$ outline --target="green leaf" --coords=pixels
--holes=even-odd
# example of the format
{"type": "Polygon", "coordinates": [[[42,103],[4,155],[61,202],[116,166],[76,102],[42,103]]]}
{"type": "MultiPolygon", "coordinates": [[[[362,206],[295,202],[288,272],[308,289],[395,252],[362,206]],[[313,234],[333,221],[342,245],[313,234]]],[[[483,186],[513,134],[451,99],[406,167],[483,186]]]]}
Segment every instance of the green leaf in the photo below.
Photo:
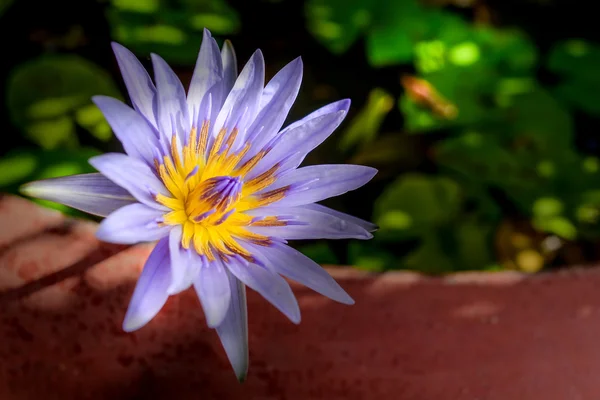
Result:
{"type": "Polygon", "coordinates": [[[376,27],[369,32],[366,43],[367,47],[367,57],[371,65],[378,67],[407,63],[411,61],[413,57],[413,40],[401,25],[391,25],[393,26],[376,27]]]}
{"type": "Polygon", "coordinates": [[[382,4],[368,0],[308,0],[305,7],[308,29],[319,41],[333,53],[338,54],[344,53],[362,34],[366,34],[366,51],[369,62],[374,66],[384,66],[411,62],[414,51],[414,43],[427,37],[431,37],[433,32],[441,25],[441,13],[436,9],[425,7],[415,0],[409,0],[393,2],[382,4]]]}
{"type": "Polygon", "coordinates": [[[202,29],[207,28],[215,35],[230,35],[239,31],[240,27],[239,15],[223,0],[180,0],[176,2],[169,2],[157,0],[111,0],[111,6],[108,11],[108,15],[113,35],[117,41],[126,46],[139,55],[145,57],[152,53],[157,53],[170,63],[182,65],[194,65],[198,54],[198,50],[202,39],[202,29]]]}
{"type": "Polygon", "coordinates": [[[600,220],[600,190],[594,189],[583,191],[580,195],[573,214],[578,224],[578,229],[582,236],[595,240],[600,236],[600,227],[598,223],[600,220]]]}
{"type": "Polygon", "coordinates": [[[114,7],[122,11],[126,11],[146,14],[150,14],[158,12],[160,6],[161,0],[112,0],[111,2],[114,7]]]}
{"type": "Polygon", "coordinates": [[[352,146],[368,144],[374,140],[385,117],[393,107],[394,101],[393,97],[383,90],[375,87],[370,93],[367,103],[361,111],[353,118],[343,134],[339,146],[342,151],[348,151],[352,146]]]}
{"type": "Polygon", "coordinates": [[[481,55],[479,46],[473,42],[464,42],[455,46],[449,50],[448,58],[451,63],[457,66],[464,67],[469,66],[479,61],[481,55]]]}
{"type": "Polygon", "coordinates": [[[550,52],[547,62],[547,68],[552,71],[567,77],[577,77],[589,82],[600,82],[600,78],[598,75],[598,68],[600,68],[600,45],[582,40],[574,39],[557,43],[550,52]]]}
{"type": "Polygon", "coordinates": [[[549,55],[547,62],[548,69],[562,76],[563,80],[554,88],[554,93],[575,108],[596,116],[600,115],[600,77],[598,73],[600,66],[600,45],[582,40],[573,39],[556,44],[549,55]]]}
{"type": "Polygon", "coordinates": [[[476,35],[476,40],[479,44],[485,57],[481,59],[490,65],[492,65],[504,74],[511,75],[522,76],[533,72],[537,65],[538,61],[538,54],[537,47],[531,39],[519,30],[505,29],[479,28],[474,31],[476,35]]]}
{"type": "Polygon", "coordinates": [[[418,1],[409,0],[386,3],[386,7],[378,7],[372,22],[372,26],[367,33],[366,42],[368,59],[371,65],[378,67],[405,63],[409,63],[414,57],[416,42],[437,38],[437,31],[443,24],[444,17],[448,15],[434,8],[422,6],[418,1]]]}
{"type": "Polygon", "coordinates": [[[0,187],[5,187],[23,182],[27,177],[31,176],[38,166],[38,159],[34,154],[28,153],[24,153],[20,154],[16,154],[0,159],[0,187]]]}
{"type": "Polygon", "coordinates": [[[600,82],[590,82],[576,76],[564,81],[555,86],[553,91],[557,97],[562,99],[569,103],[573,107],[595,116],[600,116],[600,82]]]}
{"type": "Polygon", "coordinates": [[[577,229],[573,223],[567,218],[562,216],[555,216],[550,218],[540,219],[534,219],[533,224],[535,228],[541,231],[555,234],[560,237],[569,240],[574,240],[577,236],[577,229]]]}
{"type": "Polygon", "coordinates": [[[75,119],[78,124],[88,130],[93,136],[102,141],[109,141],[112,136],[112,131],[99,108],[93,104],[89,104],[79,108],[75,114],[75,119]]]}
{"type": "Polygon", "coordinates": [[[511,105],[507,111],[512,121],[511,127],[514,135],[530,141],[537,151],[547,154],[553,154],[571,148],[573,136],[573,123],[571,114],[547,91],[539,88],[531,92],[520,94],[514,97],[511,105]]]}
{"type": "Polygon", "coordinates": [[[10,7],[14,0],[0,0],[0,16],[10,7]]]}
{"type": "Polygon", "coordinates": [[[308,29],[318,41],[333,53],[340,54],[344,52],[350,47],[363,31],[371,22],[373,15],[377,8],[373,1],[366,0],[308,0],[305,4],[305,11],[308,29]]]}
{"type": "Polygon", "coordinates": [[[408,254],[402,257],[400,263],[388,262],[384,256],[378,258],[375,252],[368,253],[362,263],[367,267],[377,270],[392,264],[392,268],[400,267],[428,273],[440,273],[468,269],[481,269],[493,264],[492,243],[495,223],[498,215],[497,210],[490,210],[486,193],[471,190],[467,193],[453,180],[444,177],[415,174],[406,174],[387,187],[375,204],[374,219],[380,228],[375,241],[393,244],[397,247],[409,244],[408,239],[416,239],[418,243],[408,254]],[[475,204],[467,214],[463,209],[463,202],[467,195],[470,202],[475,204]]]}
{"type": "Polygon", "coordinates": [[[564,209],[564,204],[560,199],[553,197],[541,197],[536,200],[533,205],[532,210],[534,217],[541,219],[551,218],[556,216],[561,215],[564,209]]]}
{"type": "Polygon", "coordinates": [[[379,246],[376,241],[370,241],[366,242],[362,241],[353,241],[349,243],[348,250],[348,254],[349,264],[360,269],[377,272],[381,272],[386,270],[397,269],[401,266],[397,259],[393,254],[379,246]]]}
{"type": "Polygon", "coordinates": [[[483,182],[493,182],[504,177],[508,180],[512,178],[515,170],[519,168],[519,164],[510,152],[502,146],[497,136],[474,131],[467,131],[457,136],[439,142],[435,148],[435,161],[441,165],[452,169],[475,180],[483,182]]]}
{"type": "Polygon", "coordinates": [[[119,92],[108,73],[92,63],[76,56],[53,56],[38,58],[21,65],[14,70],[9,78],[7,92],[7,104],[10,116],[15,125],[22,129],[28,138],[45,149],[55,149],[62,146],[73,147],[77,145],[76,128],[77,124],[89,130],[104,125],[104,139],[111,134],[99,112],[91,102],[91,96],[102,94],[120,98],[119,92]],[[89,124],[89,117],[95,115],[94,127],[89,124]]]}
{"type": "Polygon", "coordinates": [[[421,238],[422,242],[418,248],[403,259],[402,264],[404,268],[427,273],[441,273],[451,271],[455,269],[453,261],[445,252],[439,236],[434,232],[425,232],[421,238]]]}
{"type": "Polygon", "coordinates": [[[493,236],[495,231],[493,221],[485,220],[479,220],[473,217],[461,219],[453,228],[456,242],[456,252],[455,259],[459,269],[470,270],[478,270],[485,269],[491,266],[495,260],[492,250],[493,236]]]}
{"type": "Polygon", "coordinates": [[[422,232],[450,222],[457,214],[461,203],[460,189],[454,181],[443,177],[433,177],[417,174],[405,174],[388,186],[376,201],[374,209],[375,220],[381,230],[380,235],[398,239],[419,236],[422,232]]]}
{"type": "Polygon", "coordinates": [[[428,83],[435,91],[423,91],[421,95],[422,99],[416,102],[409,96],[404,96],[399,103],[400,109],[404,115],[407,129],[413,133],[442,129],[461,127],[471,127],[475,124],[486,123],[497,113],[494,104],[490,104],[489,97],[494,96],[507,103],[508,93],[515,94],[514,90],[532,90],[529,81],[522,75],[531,73],[537,59],[536,48],[528,38],[518,31],[506,30],[492,30],[473,27],[461,18],[445,12],[441,19],[443,23],[437,28],[434,38],[420,41],[415,44],[415,65],[419,78],[428,83]],[[453,105],[458,113],[443,113],[445,104],[453,105]],[[499,81],[502,86],[498,89],[499,93],[494,93],[499,81]],[[511,81],[500,79],[506,75],[511,81]]]}
{"type": "Polygon", "coordinates": [[[359,147],[353,154],[348,161],[353,164],[379,166],[387,170],[387,166],[391,166],[395,168],[410,167],[418,164],[422,158],[422,154],[418,150],[418,144],[413,136],[403,135],[399,133],[390,133],[376,138],[375,140],[359,147]]]}
{"type": "Polygon", "coordinates": [[[562,214],[565,210],[565,203],[559,198],[546,196],[536,199],[532,207],[532,211],[533,217],[532,222],[534,227],[539,230],[544,232],[553,233],[565,239],[570,240],[574,239],[577,234],[577,229],[573,223],[562,214]]]}
{"type": "Polygon", "coordinates": [[[297,250],[301,252],[305,255],[310,258],[317,263],[321,265],[335,265],[339,264],[339,260],[333,252],[329,246],[327,242],[319,241],[318,242],[296,246],[297,250]]]}
{"type": "MultiPolygon", "coordinates": [[[[240,27],[240,20],[238,14],[234,8],[230,6],[226,0],[178,0],[181,5],[180,11],[188,13],[191,28],[201,31],[205,28],[209,29],[213,34],[220,35],[230,35],[239,31],[240,27]]],[[[170,2],[162,2],[166,5],[170,2]]]]}
{"type": "Polygon", "coordinates": [[[533,204],[539,197],[559,193],[560,198],[576,193],[588,183],[583,181],[581,160],[573,147],[573,124],[572,117],[555,98],[541,88],[535,88],[530,92],[522,92],[518,90],[506,96],[504,106],[496,109],[490,120],[480,126],[481,131],[467,131],[455,137],[449,138],[436,145],[434,154],[438,163],[460,173],[467,180],[501,188],[506,194],[524,212],[531,213],[533,204]],[[581,176],[574,180],[572,176],[581,176]]]}

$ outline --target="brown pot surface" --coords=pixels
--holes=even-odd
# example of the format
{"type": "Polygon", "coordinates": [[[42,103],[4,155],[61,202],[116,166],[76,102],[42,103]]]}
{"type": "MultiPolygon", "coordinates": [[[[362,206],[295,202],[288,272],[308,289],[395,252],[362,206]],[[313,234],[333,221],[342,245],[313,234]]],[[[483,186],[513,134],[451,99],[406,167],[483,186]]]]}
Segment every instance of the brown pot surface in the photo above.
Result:
{"type": "Polygon", "coordinates": [[[297,285],[293,286],[303,314],[302,323],[297,327],[253,291],[249,293],[250,372],[245,384],[238,384],[214,332],[205,326],[199,302],[192,290],[172,298],[154,320],[136,333],[124,333],[120,327],[134,284],[150,248],[146,245],[129,248],[99,243],[94,237],[95,223],[67,220],[59,213],[46,210],[18,197],[6,196],[0,202],[0,399],[351,399],[586,400],[600,400],[600,269],[592,269],[544,274],[528,278],[516,273],[465,273],[442,278],[427,278],[404,272],[371,275],[354,270],[334,268],[329,271],[356,300],[354,307],[338,304],[297,285]]]}

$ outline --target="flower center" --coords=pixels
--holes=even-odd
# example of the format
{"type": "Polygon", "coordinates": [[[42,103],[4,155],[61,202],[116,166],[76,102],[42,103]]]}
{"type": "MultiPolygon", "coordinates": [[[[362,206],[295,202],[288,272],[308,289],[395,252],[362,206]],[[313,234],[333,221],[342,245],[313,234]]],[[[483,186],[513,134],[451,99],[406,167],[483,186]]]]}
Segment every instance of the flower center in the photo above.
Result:
{"type": "Polygon", "coordinates": [[[201,255],[213,261],[217,256],[224,259],[237,255],[251,260],[251,255],[239,244],[240,240],[266,246],[271,243],[271,238],[253,233],[246,228],[250,226],[268,226],[285,225],[285,222],[273,216],[258,219],[244,213],[250,209],[270,204],[282,198],[289,188],[285,187],[266,192],[262,191],[274,181],[278,165],[250,179],[245,178],[267,152],[262,151],[242,162],[251,145],[247,144],[237,152],[231,151],[237,132],[236,128],[228,134],[223,129],[209,147],[208,142],[209,123],[205,121],[199,134],[194,127],[185,145],[180,148],[177,142],[177,136],[173,135],[169,154],[155,160],[156,172],[170,193],[170,196],[156,195],[156,201],[171,210],[164,215],[163,223],[169,225],[180,225],[182,229],[182,247],[186,249],[192,247],[201,255]]]}
{"type": "Polygon", "coordinates": [[[217,222],[223,223],[234,210],[233,206],[238,202],[241,196],[243,184],[239,177],[221,176],[217,176],[206,180],[197,185],[188,195],[185,201],[185,210],[189,218],[195,222],[201,223],[213,215],[221,218],[217,222]]]}

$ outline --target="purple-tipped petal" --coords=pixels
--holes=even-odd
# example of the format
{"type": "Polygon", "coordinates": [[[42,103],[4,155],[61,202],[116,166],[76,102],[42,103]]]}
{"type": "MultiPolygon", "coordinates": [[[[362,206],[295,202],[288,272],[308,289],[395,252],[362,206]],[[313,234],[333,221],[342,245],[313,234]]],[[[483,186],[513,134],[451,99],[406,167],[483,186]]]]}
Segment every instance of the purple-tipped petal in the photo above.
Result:
{"type": "Polygon", "coordinates": [[[287,277],[331,299],[344,304],[354,304],[353,300],[327,272],[320,266],[312,260],[296,250],[284,244],[276,243],[269,247],[263,247],[255,245],[245,245],[249,250],[251,249],[254,256],[268,268],[274,272],[287,277]]]}
{"type": "Polygon", "coordinates": [[[275,144],[271,150],[257,165],[249,176],[250,179],[261,174],[277,163],[282,163],[279,169],[280,173],[287,170],[296,168],[303,161],[307,154],[327,139],[343,120],[346,114],[345,110],[340,110],[332,113],[325,114],[309,120],[302,124],[294,128],[281,133],[276,140],[275,144]]]}
{"type": "Polygon", "coordinates": [[[290,194],[275,204],[279,207],[284,206],[294,206],[317,202],[332,197],[340,195],[349,191],[354,190],[362,186],[372,179],[378,171],[374,168],[357,165],[349,165],[342,164],[338,165],[322,165],[308,166],[291,171],[283,176],[274,184],[265,190],[270,190],[289,185],[292,187],[290,194]]]}
{"type": "Polygon", "coordinates": [[[125,155],[116,153],[108,153],[103,155],[92,157],[89,161],[90,164],[113,182],[125,189],[139,201],[149,206],[164,211],[169,210],[155,201],[155,195],[158,194],[168,195],[168,193],[160,180],[155,176],[150,168],[146,164],[141,161],[125,155]]]}
{"type": "Polygon", "coordinates": [[[212,262],[207,262],[201,267],[198,275],[194,282],[194,287],[201,302],[204,313],[208,327],[214,328],[220,325],[223,321],[229,308],[231,300],[231,290],[228,275],[226,269],[222,264],[220,258],[212,262]]]}
{"type": "Polygon", "coordinates": [[[285,216],[291,220],[287,226],[280,226],[264,227],[260,226],[247,228],[255,233],[267,236],[272,236],[288,240],[321,239],[344,239],[351,238],[364,240],[372,238],[372,234],[359,225],[352,222],[349,219],[330,214],[317,209],[304,208],[303,206],[281,208],[275,207],[266,207],[248,211],[247,214],[254,216],[285,216]]]}
{"type": "Polygon", "coordinates": [[[230,272],[249,287],[259,293],[292,321],[293,323],[298,324],[301,318],[298,303],[288,283],[277,274],[263,267],[246,261],[241,259],[231,259],[226,265],[230,272]]]}
{"type": "Polygon", "coordinates": [[[254,119],[258,110],[259,101],[264,84],[264,60],[261,51],[257,50],[252,56],[242,70],[216,119],[213,129],[213,136],[216,136],[223,127],[229,132],[236,126],[240,131],[238,138],[243,137],[247,128],[254,119]]]}
{"type": "Polygon", "coordinates": [[[225,40],[221,52],[221,56],[223,68],[223,94],[225,98],[229,93],[233,87],[237,78],[238,72],[237,60],[235,52],[232,44],[229,40],[225,40]]]}
{"type": "Polygon", "coordinates": [[[25,184],[21,188],[21,192],[26,195],[63,204],[88,213],[104,217],[123,207],[136,202],[136,200],[128,191],[117,185],[100,173],[90,173],[36,181],[25,184]]]}
{"type": "Polygon", "coordinates": [[[291,124],[281,131],[281,134],[283,134],[290,130],[302,125],[311,120],[319,117],[323,115],[328,114],[334,113],[340,111],[344,111],[347,113],[349,109],[351,103],[350,99],[344,99],[329,104],[322,107],[316,110],[308,115],[302,119],[295,122],[291,124]]]}
{"type": "Polygon", "coordinates": [[[170,261],[168,247],[168,238],[163,238],[156,246],[150,255],[136,284],[123,324],[123,330],[127,332],[132,332],[142,327],[150,321],[160,310],[168,298],[167,289],[170,283],[170,261]]]}
{"type": "Polygon", "coordinates": [[[120,44],[113,42],[112,47],[114,52],[132,103],[134,109],[138,111],[152,124],[156,127],[156,117],[153,104],[156,93],[155,87],[148,73],[133,53],[120,44]]]}
{"type": "Polygon", "coordinates": [[[249,129],[245,140],[252,141],[254,148],[258,151],[279,131],[285,120],[297,96],[302,79],[303,68],[302,59],[298,57],[283,68],[271,79],[264,89],[260,101],[260,110],[256,118],[249,129]]]}
{"type": "Polygon", "coordinates": [[[148,242],[158,240],[168,235],[171,227],[167,226],[162,226],[158,223],[164,213],[140,203],[135,203],[124,207],[112,213],[105,219],[101,223],[96,234],[98,239],[106,242],[124,244],[133,244],[141,242],[148,242]]]}
{"type": "Polygon", "coordinates": [[[197,276],[199,269],[199,265],[197,265],[198,257],[193,256],[194,249],[184,249],[181,244],[182,236],[182,228],[180,224],[172,228],[169,235],[169,248],[171,256],[171,284],[166,291],[170,295],[175,295],[189,288],[193,283],[197,276]]]}
{"type": "Polygon", "coordinates": [[[163,58],[155,54],[151,54],[154,71],[157,93],[157,102],[158,114],[157,119],[160,132],[170,140],[172,134],[179,134],[180,143],[184,143],[188,136],[191,127],[186,97],[185,90],[181,82],[177,76],[163,58]]]}
{"type": "Polygon", "coordinates": [[[204,29],[202,42],[188,92],[187,99],[189,114],[199,113],[200,117],[200,124],[204,118],[213,121],[217,113],[222,105],[226,95],[223,88],[223,63],[218,45],[207,29],[204,29]],[[208,95],[210,92],[211,98],[210,115],[208,115],[208,95]]]}
{"type": "Polygon", "coordinates": [[[244,381],[246,377],[249,363],[248,344],[248,330],[247,307],[245,285],[235,277],[227,270],[231,292],[231,299],[229,307],[223,322],[216,329],[222,344],[229,360],[239,381],[244,381]]]}
{"type": "Polygon", "coordinates": [[[137,112],[118,100],[107,96],[94,96],[92,99],[104,115],[107,121],[122,144],[126,153],[131,156],[144,161],[150,166],[154,165],[155,150],[158,146],[158,133],[155,128],[150,125],[147,120],[137,112]]]}
{"type": "Polygon", "coordinates": [[[354,224],[359,226],[368,232],[372,233],[378,229],[377,225],[367,221],[339,211],[330,208],[319,204],[314,203],[301,206],[297,207],[316,211],[328,214],[341,219],[351,224],[354,224]]]}

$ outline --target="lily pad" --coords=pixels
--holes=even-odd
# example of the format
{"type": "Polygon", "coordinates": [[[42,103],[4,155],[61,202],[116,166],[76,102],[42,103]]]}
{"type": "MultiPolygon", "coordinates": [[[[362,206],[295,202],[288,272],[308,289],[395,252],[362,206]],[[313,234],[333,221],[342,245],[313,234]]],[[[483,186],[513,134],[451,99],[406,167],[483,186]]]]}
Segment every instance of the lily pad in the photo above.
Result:
{"type": "Polygon", "coordinates": [[[76,125],[80,126],[103,140],[110,138],[110,129],[99,111],[90,100],[93,95],[108,95],[114,97],[120,97],[119,91],[108,73],[101,68],[82,58],[70,55],[62,56],[40,57],[19,66],[14,70],[9,78],[7,92],[7,104],[12,121],[24,132],[29,139],[45,149],[55,149],[61,147],[73,147],[77,146],[76,125]],[[89,119],[92,114],[95,118],[89,119]]]}

